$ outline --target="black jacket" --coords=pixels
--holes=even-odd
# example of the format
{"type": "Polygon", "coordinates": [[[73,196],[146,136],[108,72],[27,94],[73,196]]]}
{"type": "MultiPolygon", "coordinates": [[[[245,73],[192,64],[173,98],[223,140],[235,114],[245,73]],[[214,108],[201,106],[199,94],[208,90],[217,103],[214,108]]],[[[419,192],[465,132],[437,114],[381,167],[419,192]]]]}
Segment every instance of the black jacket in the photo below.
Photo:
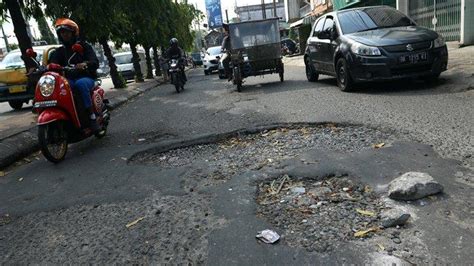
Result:
{"type": "Polygon", "coordinates": [[[230,36],[225,36],[223,39],[223,41],[221,47],[222,52],[230,52],[231,48],[230,36]]]}
{"type": "Polygon", "coordinates": [[[171,47],[167,49],[165,53],[165,57],[167,60],[174,59],[181,59],[185,57],[184,51],[179,47],[171,47]]]}
{"type": "MultiPolygon", "coordinates": [[[[83,54],[77,54],[70,60],[70,64],[87,63],[87,70],[79,70],[66,73],[66,77],[69,79],[78,79],[84,77],[97,78],[97,74],[96,72],[99,66],[99,62],[92,46],[85,42],[80,42],[84,49],[83,54]]],[[[68,66],[68,61],[74,53],[72,50],[72,45],[64,45],[59,48],[53,51],[49,59],[49,63],[53,63],[58,64],[62,66],[68,66]]]]}

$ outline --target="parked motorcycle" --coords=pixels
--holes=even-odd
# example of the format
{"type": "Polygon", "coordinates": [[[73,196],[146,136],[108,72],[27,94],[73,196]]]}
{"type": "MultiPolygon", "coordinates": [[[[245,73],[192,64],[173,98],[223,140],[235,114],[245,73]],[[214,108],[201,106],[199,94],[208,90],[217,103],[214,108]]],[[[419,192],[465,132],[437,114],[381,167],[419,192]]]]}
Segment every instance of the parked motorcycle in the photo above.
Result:
{"type": "Polygon", "coordinates": [[[291,55],[291,51],[290,50],[286,44],[282,44],[281,47],[281,54],[284,56],[291,55]]]}
{"type": "Polygon", "coordinates": [[[184,86],[186,82],[184,78],[184,74],[182,69],[179,65],[179,61],[176,59],[171,59],[169,64],[170,64],[169,70],[171,79],[171,84],[175,85],[175,86],[177,93],[179,93],[184,90],[184,86]]]}
{"type": "MultiPolygon", "coordinates": [[[[72,71],[78,71],[72,66],[63,67],[56,64],[49,64],[46,69],[38,64],[38,67],[35,73],[41,73],[41,77],[36,86],[33,109],[39,114],[37,123],[38,127],[38,139],[41,150],[46,159],[54,163],[61,162],[65,158],[68,148],[68,144],[78,142],[94,135],[98,138],[105,137],[110,118],[107,106],[108,102],[105,98],[105,92],[100,86],[100,81],[96,81],[94,89],[91,94],[94,112],[98,115],[97,121],[100,129],[96,134],[90,127],[90,120],[82,102],[82,97],[74,92],[70,86],[68,81],[65,77],[65,73],[72,71]]],[[[83,47],[78,43],[73,46],[73,54],[69,61],[78,54],[83,52],[83,47]]],[[[27,55],[37,63],[35,59],[36,55],[32,49],[27,49],[27,55]]]]}

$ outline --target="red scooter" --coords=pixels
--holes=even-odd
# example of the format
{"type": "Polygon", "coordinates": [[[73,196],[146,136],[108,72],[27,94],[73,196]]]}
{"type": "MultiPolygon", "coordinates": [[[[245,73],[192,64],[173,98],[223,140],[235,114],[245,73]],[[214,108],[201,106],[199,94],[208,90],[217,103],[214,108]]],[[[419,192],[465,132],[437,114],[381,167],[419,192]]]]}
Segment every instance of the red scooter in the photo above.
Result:
{"type": "MultiPolygon", "coordinates": [[[[49,64],[46,69],[35,60],[36,54],[31,48],[25,53],[37,63],[38,68],[34,73],[41,76],[36,86],[34,102],[34,111],[39,114],[37,123],[38,127],[38,138],[40,147],[43,154],[48,160],[54,163],[60,162],[65,158],[69,143],[75,143],[94,135],[98,138],[103,138],[106,134],[107,128],[110,118],[107,106],[108,102],[104,97],[104,91],[100,86],[100,82],[96,81],[94,89],[91,94],[93,108],[98,117],[97,121],[100,129],[99,132],[94,133],[89,124],[89,118],[83,104],[80,95],[75,93],[70,86],[68,81],[65,77],[65,73],[69,71],[77,71],[73,66],[63,67],[56,64],[49,64]]],[[[83,47],[79,44],[73,46],[73,54],[69,61],[78,54],[83,52],[83,47]]]]}

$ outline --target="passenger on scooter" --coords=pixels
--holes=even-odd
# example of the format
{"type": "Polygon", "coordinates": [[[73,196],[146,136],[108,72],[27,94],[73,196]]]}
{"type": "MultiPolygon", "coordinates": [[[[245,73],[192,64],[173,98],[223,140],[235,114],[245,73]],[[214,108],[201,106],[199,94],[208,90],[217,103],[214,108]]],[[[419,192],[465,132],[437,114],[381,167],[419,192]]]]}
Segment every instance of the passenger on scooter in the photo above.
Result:
{"type": "Polygon", "coordinates": [[[84,41],[79,40],[79,26],[73,21],[66,18],[61,18],[56,21],[55,26],[59,41],[63,44],[63,46],[55,50],[50,57],[49,63],[54,63],[62,66],[75,65],[76,71],[66,72],[66,76],[73,90],[79,91],[82,97],[84,106],[89,115],[91,128],[95,131],[99,131],[96,114],[94,112],[91,97],[91,92],[94,88],[94,81],[97,77],[96,71],[99,66],[99,62],[92,46],[84,41]],[[74,53],[72,46],[78,42],[83,48],[83,53],[74,53]]]}
{"type": "Polygon", "coordinates": [[[184,69],[184,63],[185,55],[184,50],[179,47],[179,44],[177,39],[173,37],[170,41],[170,47],[166,50],[165,55],[165,56],[168,61],[172,59],[177,59],[178,61],[179,66],[182,71],[182,76],[183,74],[184,81],[187,81],[186,75],[184,69]]]}

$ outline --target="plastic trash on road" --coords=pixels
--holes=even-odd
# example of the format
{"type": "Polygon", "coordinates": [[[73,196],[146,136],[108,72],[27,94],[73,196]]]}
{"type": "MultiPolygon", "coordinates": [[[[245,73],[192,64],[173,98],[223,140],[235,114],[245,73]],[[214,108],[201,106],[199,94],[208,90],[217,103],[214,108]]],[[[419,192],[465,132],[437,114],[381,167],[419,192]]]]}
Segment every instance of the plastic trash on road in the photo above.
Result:
{"type": "Polygon", "coordinates": [[[269,230],[268,229],[260,232],[256,235],[256,237],[265,243],[270,244],[272,244],[276,242],[280,239],[280,236],[275,231],[269,230]]]}

